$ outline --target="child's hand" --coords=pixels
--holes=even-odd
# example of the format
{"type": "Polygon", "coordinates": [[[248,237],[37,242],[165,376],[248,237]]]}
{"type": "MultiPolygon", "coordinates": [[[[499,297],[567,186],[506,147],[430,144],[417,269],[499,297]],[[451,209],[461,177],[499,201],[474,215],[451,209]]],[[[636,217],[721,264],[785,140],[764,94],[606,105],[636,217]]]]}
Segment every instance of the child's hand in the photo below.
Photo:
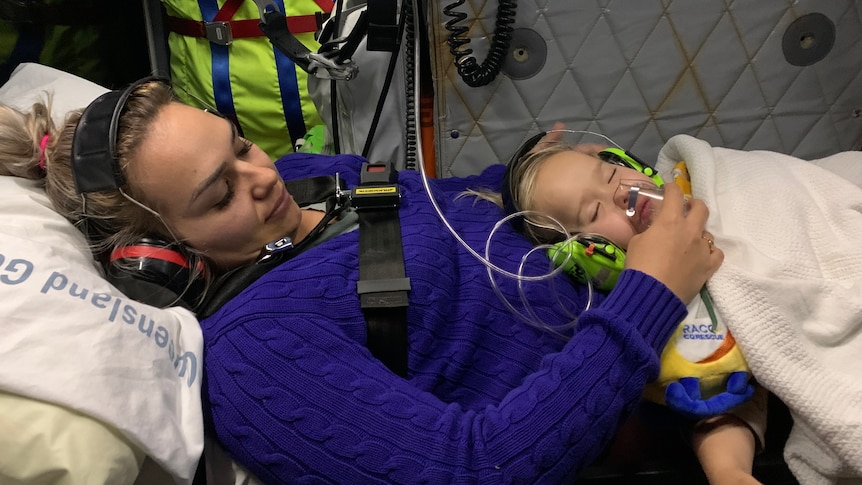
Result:
{"type": "Polygon", "coordinates": [[[694,198],[689,200],[687,212],[681,189],[675,184],[665,184],[664,199],[658,214],[654,218],[650,227],[642,233],[634,236],[629,243],[626,259],[626,268],[639,270],[652,276],[664,284],[686,304],[692,301],[706,282],[718,268],[723,260],[723,252],[713,244],[713,236],[704,230],[709,212],[703,201],[694,198]]]}

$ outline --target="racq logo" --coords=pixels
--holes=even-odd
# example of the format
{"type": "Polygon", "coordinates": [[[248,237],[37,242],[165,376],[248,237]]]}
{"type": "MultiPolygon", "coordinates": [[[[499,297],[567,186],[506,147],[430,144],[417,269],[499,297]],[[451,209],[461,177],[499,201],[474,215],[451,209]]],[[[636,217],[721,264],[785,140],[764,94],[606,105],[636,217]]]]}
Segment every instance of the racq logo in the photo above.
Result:
{"type": "Polygon", "coordinates": [[[685,324],[683,327],[682,338],[688,340],[724,340],[725,336],[723,332],[719,333],[716,332],[716,326],[711,324],[704,323],[702,324],[685,324]]]}

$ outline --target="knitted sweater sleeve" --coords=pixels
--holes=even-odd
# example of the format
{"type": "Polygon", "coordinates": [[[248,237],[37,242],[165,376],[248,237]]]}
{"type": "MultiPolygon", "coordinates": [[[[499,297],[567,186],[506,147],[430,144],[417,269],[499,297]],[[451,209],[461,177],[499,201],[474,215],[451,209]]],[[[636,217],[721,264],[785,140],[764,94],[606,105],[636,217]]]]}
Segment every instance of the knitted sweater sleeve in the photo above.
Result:
{"type": "MultiPolygon", "coordinates": [[[[624,271],[616,288],[600,305],[580,315],[577,332],[569,342],[539,356],[518,382],[477,407],[459,400],[460,392],[482,394],[484,383],[476,378],[465,378],[452,393],[432,388],[416,377],[403,379],[391,373],[364,348],[364,329],[349,280],[313,276],[338,273],[356,239],[346,235],[321,248],[330,256],[316,260],[315,252],[289,269],[297,289],[284,301],[284,273],[275,270],[204,323],[207,395],[218,438],[231,455],[268,483],[558,483],[575,478],[578,471],[592,462],[613,436],[621,419],[636,405],[646,383],[658,374],[658,354],[678,321],[684,316],[685,306],[662,284],[638,271],[624,271]]],[[[417,330],[411,337],[410,365],[437,366],[438,374],[457,380],[445,367],[453,362],[422,354],[432,346],[419,341],[432,333],[417,330]]],[[[451,334],[470,331],[470,327],[455,321],[432,327],[440,341],[452,338],[451,334]]],[[[420,277],[415,279],[410,311],[425,315],[422,299],[420,277]]],[[[512,351],[510,366],[526,366],[527,359],[512,351]]],[[[503,359],[498,370],[489,365],[487,374],[509,372],[503,359]]]]}

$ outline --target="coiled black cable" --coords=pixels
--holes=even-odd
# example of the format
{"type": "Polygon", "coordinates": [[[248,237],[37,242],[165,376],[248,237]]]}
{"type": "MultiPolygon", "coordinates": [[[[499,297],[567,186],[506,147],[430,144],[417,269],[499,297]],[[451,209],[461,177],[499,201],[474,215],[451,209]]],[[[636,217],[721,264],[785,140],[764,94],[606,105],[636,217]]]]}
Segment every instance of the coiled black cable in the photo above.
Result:
{"type": "Polygon", "coordinates": [[[412,1],[405,1],[403,5],[403,11],[405,18],[405,28],[406,34],[404,43],[405,95],[406,102],[405,111],[405,126],[406,168],[412,170],[417,169],[418,148],[417,131],[415,80],[416,73],[415,66],[418,61],[414,53],[415,45],[414,10],[412,1]]]}
{"type": "Polygon", "coordinates": [[[517,6],[517,0],[499,0],[493,37],[486,59],[479,65],[475,58],[471,56],[473,50],[464,46],[470,43],[470,39],[464,37],[469,28],[458,24],[466,20],[467,14],[453,10],[464,4],[466,0],[456,0],[443,8],[444,15],[452,18],[443,25],[449,33],[447,41],[459,75],[468,86],[477,87],[489,84],[499,73],[508,51],[512,38],[511,34],[513,30],[510,24],[514,23],[517,6]]]}

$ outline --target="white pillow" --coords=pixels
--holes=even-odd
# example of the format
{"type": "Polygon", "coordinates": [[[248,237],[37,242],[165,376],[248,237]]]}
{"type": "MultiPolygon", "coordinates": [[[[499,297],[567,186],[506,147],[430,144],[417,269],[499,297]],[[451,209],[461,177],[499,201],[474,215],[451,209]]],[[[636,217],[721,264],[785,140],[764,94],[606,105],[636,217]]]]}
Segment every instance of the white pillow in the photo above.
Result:
{"type": "MultiPolygon", "coordinates": [[[[203,446],[203,431],[200,393],[203,339],[197,320],[190,312],[180,308],[160,309],[132,301],[103,279],[80,232],[54,211],[44,192],[34,182],[14,177],[0,177],[0,299],[0,321],[4,322],[0,340],[0,354],[6,364],[0,367],[0,390],[64,406],[108,424],[140,448],[179,483],[191,483],[203,446]]],[[[54,93],[54,115],[60,123],[68,110],[83,107],[106,89],[67,73],[36,64],[21,64],[0,91],[0,102],[28,110],[35,100],[44,98],[46,90],[54,93]]]]}

